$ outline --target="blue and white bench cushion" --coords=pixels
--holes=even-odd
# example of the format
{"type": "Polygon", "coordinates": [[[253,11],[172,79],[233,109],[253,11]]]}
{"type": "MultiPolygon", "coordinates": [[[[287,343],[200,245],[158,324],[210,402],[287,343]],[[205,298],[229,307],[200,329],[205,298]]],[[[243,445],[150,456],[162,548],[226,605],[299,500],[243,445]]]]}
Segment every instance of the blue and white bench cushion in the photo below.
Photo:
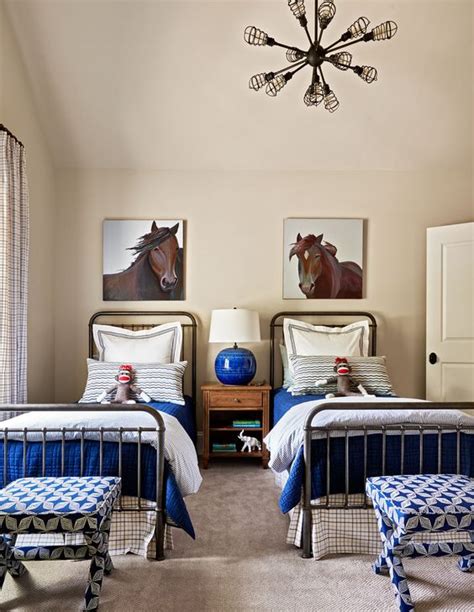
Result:
{"type": "Polygon", "coordinates": [[[114,504],[121,492],[121,479],[116,477],[42,477],[40,478],[25,478],[14,481],[0,491],[0,591],[3,585],[7,571],[12,577],[17,577],[26,571],[25,566],[21,563],[20,558],[31,560],[49,559],[53,560],[90,558],[91,562],[85,598],[85,610],[97,610],[101,587],[104,574],[112,571],[113,565],[109,555],[108,546],[111,518],[114,504]],[[62,546],[48,546],[30,549],[23,553],[15,548],[16,541],[18,534],[71,533],[82,534],[84,538],[84,545],[62,546]]]}
{"type": "Polygon", "coordinates": [[[0,491],[0,533],[38,533],[92,531],[99,529],[102,522],[110,513],[112,507],[120,493],[120,478],[112,477],[62,477],[58,478],[45,477],[41,478],[24,478],[16,480],[0,491]]]}
{"type": "Polygon", "coordinates": [[[388,568],[400,608],[403,612],[414,609],[412,603],[401,557],[455,555],[461,556],[459,568],[467,572],[474,564],[474,480],[468,477],[451,474],[423,474],[421,475],[400,475],[369,478],[366,484],[367,495],[372,499],[384,548],[374,566],[376,573],[388,568]],[[430,543],[428,535],[441,532],[466,533],[466,542],[447,543],[430,543]],[[427,542],[411,542],[415,533],[427,533],[427,542]]]}

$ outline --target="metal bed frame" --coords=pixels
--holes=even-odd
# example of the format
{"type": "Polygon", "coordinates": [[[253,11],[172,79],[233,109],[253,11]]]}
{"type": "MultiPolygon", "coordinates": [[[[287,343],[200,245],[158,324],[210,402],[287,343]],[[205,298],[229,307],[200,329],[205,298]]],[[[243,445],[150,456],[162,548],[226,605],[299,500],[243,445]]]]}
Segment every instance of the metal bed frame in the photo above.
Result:
{"type": "MultiPolygon", "coordinates": [[[[302,492],[303,526],[303,558],[312,558],[311,534],[312,530],[312,509],[369,509],[365,493],[362,503],[351,502],[349,494],[350,465],[349,456],[349,434],[358,433],[364,437],[364,483],[367,477],[368,435],[382,434],[381,456],[382,470],[380,476],[386,475],[386,463],[387,435],[399,434],[401,439],[400,452],[401,473],[404,474],[405,442],[405,435],[417,434],[419,438],[418,448],[419,458],[419,473],[424,473],[424,433],[433,433],[437,435],[437,473],[442,473],[442,455],[443,433],[456,432],[456,474],[460,474],[461,460],[461,433],[474,433],[474,424],[444,426],[433,424],[403,423],[395,425],[367,426],[336,426],[318,427],[313,425],[313,419],[324,410],[350,410],[357,411],[374,410],[374,403],[358,403],[352,406],[346,403],[328,402],[316,406],[306,417],[304,429],[304,459],[305,471],[302,492]],[[330,491],[331,456],[331,434],[337,433],[344,436],[344,503],[331,502],[330,491]],[[317,501],[311,501],[312,452],[312,441],[314,433],[323,435],[326,440],[326,493],[317,501]]],[[[428,409],[433,410],[474,410],[474,402],[421,402],[399,403],[381,402],[376,404],[376,410],[428,409]]]]}
{"type": "MultiPolygon", "coordinates": [[[[0,441],[3,441],[3,487],[8,483],[8,445],[12,440],[9,435],[16,434],[14,441],[23,442],[22,455],[23,477],[28,477],[27,462],[27,453],[28,445],[38,441],[42,444],[41,475],[46,474],[46,449],[48,443],[60,441],[61,445],[61,468],[59,476],[65,476],[65,445],[68,440],[80,440],[80,475],[83,476],[84,462],[84,443],[86,439],[99,440],[99,463],[97,476],[102,476],[104,453],[104,434],[115,434],[118,439],[118,476],[122,477],[124,444],[123,437],[124,433],[134,433],[137,437],[137,463],[136,467],[137,485],[136,504],[128,504],[124,507],[120,497],[115,510],[130,512],[155,512],[155,519],[156,560],[164,560],[165,530],[164,478],[164,457],[165,425],[162,417],[157,410],[147,405],[139,403],[125,409],[144,412],[152,416],[156,423],[155,427],[83,427],[79,430],[74,428],[30,428],[14,429],[2,426],[0,421],[0,441]],[[154,506],[144,505],[144,500],[141,489],[142,465],[142,436],[146,433],[156,433],[156,488],[154,506]],[[31,434],[40,434],[40,440],[27,438],[31,434]],[[47,436],[54,434],[53,438],[47,436]]],[[[150,317],[171,319],[176,316],[189,321],[181,325],[191,333],[191,393],[194,404],[196,399],[196,359],[197,321],[191,313],[182,311],[100,311],[92,315],[89,321],[89,357],[94,358],[93,324],[100,318],[104,319],[150,317]]],[[[72,404],[0,404],[0,414],[6,412],[59,412],[64,411],[87,412],[111,412],[123,409],[111,404],[72,404]]],[[[151,328],[155,324],[119,323],[115,326],[135,330],[151,328]]],[[[185,331],[183,331],[183,356],[185,353],[185,331]]]]}
{"type": "MultiPolygon", "coordinates": [[[[350,472],[349,445],[350,434],[358,434],[364,437],[364,482],[367,476],[368,444],[368,436],[374,434],[382,435],[381,455],[382,475],[386,475],[386,463],[387,435],[399,434],[401,439],[400,450],[400,464],[403,472],[405,453],[405,435],[415,434],[419,435],[419,469],[422,474],[424,466],[423,447],[425,433],[437,433],[437,474],[442,472],[442,455],[443,433],[456,433],[456,473],[460,474],[461,454],[461,433],[474,434],[474,424],[448,425],[405,423],[391,425],[333,426],[320,427],[313,425],[314,418],[325,410],[342,410],[349,411],[374,410],[374,403],[363,402],[352,405],[340,402],[328,402],[317,405],[307,416],[304,427],[304,461],[305,471],[302,492],[301,503],[303,514],[303,526],[302,535],[303,547],[302,558],[312,558],[312,543],[311,539],[313,519],[312,509],[341,509],[345,510],[366,509],[370,507],[364,492],[357,497],[363,497],[363,501],[357,502],[351,500],[349,493],[350,472]],[[326,491],[318,500],[312,501],[311,496],[312,452],[311,446],[314,436],[319,434],[321,438],[326,440],[326,491]],[[331,483],[331,436],[335,434],[344,438],[344,484],[343,503],[331,499],[330,489],[331,483]]],[[[270,325],[270,381],[274,387],[276,362],[275,355],[275,340],[276,330],[283,327],[282,319],[286,317],[300,318],[344,318],[364,317],[368,319],[371,332],[369,355],[376,355],[376,341],[377,323],[373,314],[362,311],[306,311],[278,312],[272,319],[270,325]]],[[[428,409],[433,410],[474,410],[474,402],[421,402],[399,403],[381,402],[376,405],[376,410],[428,409]]],[[[346,324],[335,323],[331,327],[341,327],[346,324]]]]}

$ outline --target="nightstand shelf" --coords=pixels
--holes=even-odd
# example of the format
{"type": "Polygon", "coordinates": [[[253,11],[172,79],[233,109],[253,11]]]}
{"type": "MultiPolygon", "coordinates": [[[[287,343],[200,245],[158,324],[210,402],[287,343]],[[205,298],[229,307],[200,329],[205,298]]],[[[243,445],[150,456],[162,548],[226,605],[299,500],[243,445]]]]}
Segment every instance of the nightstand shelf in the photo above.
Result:
{"type": "Polygon", "coordinates": [[[248,428],[240,427],[241,426],[237,427],[230,426],[228,427],[211,427],[210,426],[209,431],[233,431],[239,433],[243,428],[247,433],[251,431],[259,432],[263,431],[263,428],[247,427],[248,428]]]}
{"type": "Polygon", "coordinates": [[[204,433],[203,468],[208,468],[209,459],[222,459],[226,458],[239,459],[261,459],[263,467],[267,467],[268,461],[268,453],[263,447],[263,439],[269,431],[269,404],[271,387],[267,385],[257,386],[229,386],[214,383],[202,385],[204,412],[204,433]],[[238,439],[238,435],[243,428],[246,436],[256,437],[262,445],[262,451],[244,452],[238,451],[212,451],[212,444],[236,444],[239,449],[244,444],[238,439]],[[236,420],[251,420],[260,421],[261,427],[233,427],[232,422],[236,420]]]}

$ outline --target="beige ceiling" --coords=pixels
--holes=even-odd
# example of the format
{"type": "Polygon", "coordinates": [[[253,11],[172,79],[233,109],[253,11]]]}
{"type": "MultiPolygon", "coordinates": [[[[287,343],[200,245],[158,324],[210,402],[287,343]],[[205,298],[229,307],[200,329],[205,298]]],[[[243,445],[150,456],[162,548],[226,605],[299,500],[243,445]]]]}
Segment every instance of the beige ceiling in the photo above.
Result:
{"type": "MultiPolygon", "coordinates": [[[[394,169],[399,170],[467,169],[472,159],[472,4],[470,0],[421,1],[403,0],[337,0],[337,14],[324,40],[336,39],[357,16],[366,15],[375,24],[390,18],[399,22],[398,37],[388,42],[361,44],[353,49],[358,63],[374,65],[379,69],[379,82],[368,86],[352,74],[327,69],[327,77],[341,101],[341,109],[332,116],[323,109],[307,109],[301,100],[310,78],[310,69],[300,72],[275,99],[248,89],[248,76],[266,69],[277,69],[286,65],[281,49],[250,47],[243,42],[242,31],[247,24],[258,25],[283,42],[305,45],[305,35],[286,6],[286,0],[259,2],[183,2],[92,0],[6,0],[8,11],[32,84],[35,100],[58,167],[167,169],[336,170],[394,169]]],[[[305,0],[311,12],[312,0],[305,0]]]]}

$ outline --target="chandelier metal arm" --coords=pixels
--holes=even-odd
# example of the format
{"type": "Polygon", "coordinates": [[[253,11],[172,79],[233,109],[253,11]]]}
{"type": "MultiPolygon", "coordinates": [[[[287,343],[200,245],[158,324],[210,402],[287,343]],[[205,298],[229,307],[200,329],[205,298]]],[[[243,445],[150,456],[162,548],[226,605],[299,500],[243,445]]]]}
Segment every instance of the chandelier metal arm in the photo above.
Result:
{"type": "Polygon", "coordinates": [[[308,64],[309,63],[305,60],[301,65],[294,70],[290,71],[289,71],[293,77],[294,75],[308,64]]]}
{"type": "Polygon", "coordinates": [[[272,46],[276,46],[290,50],[296,50],[306,55],[306,51],[304,51],[298,48],[299,47],[285,45],[285,44],[274,41],[272,46]]]}
{"type": "MultiPolygon", "coordinates": [[[[358,39],[344,44],[339,46],[340,47],[335,47],[332,45],[325,50],[330,50],[333,52],[338,51],[347,47],[361,42],[365,40],[364,39],[363,37],[358,39]]],[[[338,43],[333,43],[336,44],[338,43]]]]}
{"type": "Polygon", "coordinates": [[[319,70],[321,78],[322,81],[324,86],[328,85],[327,84],[325,79],[324,76],[321,66],[319,66],[319,70]]]}
{"type": "Polygon", "coordinates": [[[315,0],[314,5],[315,3],[314,20],[315,20],[314,25],[314,39],[315,41],[320,40],[320,35],[318,38],[318,0],[315,0]]]}
{"type": "Polygon", "coordinates": [[[342,36],[341,38],[340,38],[327,47],[325,49],[326,52],[333,49],[336,45],[342,42],[343,42],[342,36]]]}
{"type": "Polygon", "coordinates": [[[299,62],[292,65],[291,67],[287,66],[277,71],[274,71],[273,74],[275,76],[284,72],[286,72],[290,71],[295,68],[299,69],[306,65],[307,63],[306,57],[299,62]]]}
{"type": "Polygon", "coordinates": [[[313,43],[313,41],[309,32],[307,24],[306,26],[305,24],[304,29],[310,44],[311,46],[313,43]]]}

